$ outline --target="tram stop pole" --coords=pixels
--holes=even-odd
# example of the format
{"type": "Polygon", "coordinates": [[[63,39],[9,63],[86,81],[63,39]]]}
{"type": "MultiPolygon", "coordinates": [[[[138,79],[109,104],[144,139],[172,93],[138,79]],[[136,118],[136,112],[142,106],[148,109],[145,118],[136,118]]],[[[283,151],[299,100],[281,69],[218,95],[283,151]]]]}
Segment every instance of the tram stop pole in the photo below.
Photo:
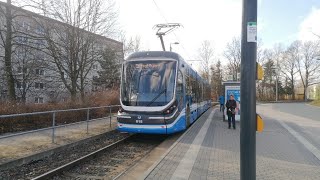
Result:
{"type": "Polygon", "coordinates": [[[241,55],[241,86],[240,84],[241,92],[241,116],[240,123],[241,127],[240,134],[240,180],[256,180],[256,78],[256,67],[257,45],[257,0],[243,0],[242,28],[241,55]]]}

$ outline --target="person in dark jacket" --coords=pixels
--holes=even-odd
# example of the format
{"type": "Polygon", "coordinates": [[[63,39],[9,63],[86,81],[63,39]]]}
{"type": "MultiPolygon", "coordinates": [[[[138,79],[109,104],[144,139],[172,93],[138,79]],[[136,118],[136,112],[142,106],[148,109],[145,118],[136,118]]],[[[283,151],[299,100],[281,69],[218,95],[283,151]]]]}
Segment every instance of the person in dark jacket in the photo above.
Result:
{"type": "Polygon", "coordinates": [[[227,102],[226,104],[228,119],[228,127],[230,130],[231,126],[231,120],[232,122],[233,128],[236,129],[235,122],[235,110],[237,106],[237,104],[235,100],[234,101],[234,97],[231,93],[230,98],[227,102]]]}

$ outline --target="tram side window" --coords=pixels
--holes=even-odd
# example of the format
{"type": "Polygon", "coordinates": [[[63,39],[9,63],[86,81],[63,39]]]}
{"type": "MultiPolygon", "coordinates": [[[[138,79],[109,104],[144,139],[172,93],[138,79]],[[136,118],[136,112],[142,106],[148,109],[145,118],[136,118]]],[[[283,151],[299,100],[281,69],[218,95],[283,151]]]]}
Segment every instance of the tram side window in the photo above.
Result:
{"type": "Polygon", "coordinates": [[[192,88],[192,97],[193,103],[197,103],[198,102],[197,99],[197,93],[196,80],[194,78],[190,78],[192,79],[192,84],[191,82],[192,88]]]}
{"type": "Polygon", "coordinates": [[[189,73],[186,77],[186,93],[189,97],[192,93],[191,78],[189,75],[189,73]]]}
{"type": "Polygon", "coordinates": [[[200,82],[199,85],[199,90],[200,102],[202,102],[204,98],[203,97],[203,91],[202,82],[200,82]]]}
{"type": "Polygon", "coordinates": [[[195,102],[194,95],[194,90],[195,90],[193,86],[193,81],[190,73],[188,72],[187,71],[186,82],[186,95],[192,99],[191,103],[195,102]]]}
{"type": "Polygon", "coordinates": [[[199,84],[199,80],[196,79],[195,82],[196,91],[196,95],[197,103],[201,102],[200,101],[200,95],[199,84]]]}
{"type": "Polygon", "coordinates": [[[182,95],[183,93],[183,79],[181,71],[178,71],[177,83],[177,87],[176,92],[178,100],[182,95]]]}

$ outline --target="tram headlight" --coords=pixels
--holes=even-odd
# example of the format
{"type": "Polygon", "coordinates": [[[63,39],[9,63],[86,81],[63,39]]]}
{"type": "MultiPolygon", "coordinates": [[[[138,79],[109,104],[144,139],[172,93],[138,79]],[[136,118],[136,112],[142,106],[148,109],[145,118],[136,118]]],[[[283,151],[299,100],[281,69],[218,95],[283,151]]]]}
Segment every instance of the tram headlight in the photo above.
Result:
{"type": "Polygon", "coordinates": [[[169,108],[164,111],[164,114],[170,114],[175,110],[177,106],[176,107],[176,103],[174,103],[174,104],[169,107],[169,108]]]}

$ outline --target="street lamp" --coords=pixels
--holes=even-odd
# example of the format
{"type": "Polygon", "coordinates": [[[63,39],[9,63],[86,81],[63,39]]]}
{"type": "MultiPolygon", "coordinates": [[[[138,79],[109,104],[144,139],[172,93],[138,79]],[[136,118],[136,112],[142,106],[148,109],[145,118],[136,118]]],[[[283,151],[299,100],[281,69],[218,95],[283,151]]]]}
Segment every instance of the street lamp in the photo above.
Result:
{"type": "Polygon", "coordinates": [[[170,43],[170,52],[172,51],[172,46],[171,45],[174,44],[178,45],[180,43],[178,42],[173,42],[175,43],[170,43]]]}

